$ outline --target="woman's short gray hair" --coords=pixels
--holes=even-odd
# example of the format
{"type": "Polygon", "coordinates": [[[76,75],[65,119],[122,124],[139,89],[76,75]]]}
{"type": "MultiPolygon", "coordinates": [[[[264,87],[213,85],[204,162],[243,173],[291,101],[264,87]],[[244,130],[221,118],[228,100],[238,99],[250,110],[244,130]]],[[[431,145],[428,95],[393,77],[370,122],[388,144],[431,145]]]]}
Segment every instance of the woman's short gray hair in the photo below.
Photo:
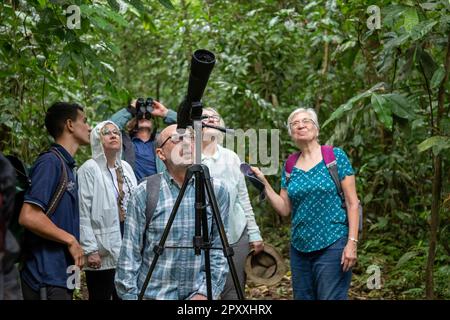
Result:
{"type": "Polygon", "coordinates": [[[291,135],[291,128],[290,124],[293,118],[299,113],[306,113],[310,116],[314,123],[314,124],[319,131],[320,129],[318,121],[318,117],[317,114],[313,108],[296,108],[289,116],[287,122],[287,127],[289,135],[291,135]]]}

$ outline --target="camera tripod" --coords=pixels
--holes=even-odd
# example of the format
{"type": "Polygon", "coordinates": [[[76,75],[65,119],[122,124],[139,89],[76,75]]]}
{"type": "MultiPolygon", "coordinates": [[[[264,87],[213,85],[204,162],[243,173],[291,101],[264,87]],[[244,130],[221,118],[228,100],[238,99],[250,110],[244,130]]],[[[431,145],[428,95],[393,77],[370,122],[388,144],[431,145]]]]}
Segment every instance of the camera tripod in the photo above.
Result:
{"type": "Polygon", "coordinates": [[[192,117],[194,126],[195,138],[195,163],[188,168],[184,181],[158,245],[153,248],[155,254],[139,295],[137,299],[142,300],[147,287],[155,267],[160,256],[163,252],[166,241],[189,182],[191,178],[195,177],[195,234],[193,240],[193,247],[195,255],[201,255],[201,251],[204,250],[207,292],[207,299],[212,300],[211,270],[210,259],[210,250],[222,250],[227,260],[235,288],[239,299],[244,300],[242,289],[239,283],[234,263],[232,257],[234,254],[233,248],[229,245],[212,184],[210,174],[207,166],[201,164],[202,128],[202,123],[201,119],[202,107],[201,103],[193,104],[192,111],[192,117]],[[221,241],[222,248],[215,248],[211,246],[208,230],[208,224],[206,208],[205,188],[207,194],[213,217],[211,224],[211,229],[216,224],[221,241]]]}

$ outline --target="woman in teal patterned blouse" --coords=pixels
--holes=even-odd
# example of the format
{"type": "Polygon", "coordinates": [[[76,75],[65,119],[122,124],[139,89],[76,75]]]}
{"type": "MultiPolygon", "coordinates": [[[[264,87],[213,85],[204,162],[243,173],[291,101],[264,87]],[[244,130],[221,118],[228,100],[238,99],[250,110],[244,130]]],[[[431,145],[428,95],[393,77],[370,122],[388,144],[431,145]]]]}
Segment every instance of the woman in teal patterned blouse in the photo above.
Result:
{"type": "Polygon", "coordinates": [[[344,151],[338,148],[332,149],[336,158],[339,178],[345,197],[345,209],[343,206],[335,185],[323,160],[321,149],[318,139],[319,127],[316,112],[312,109],[299,108],[292,112],[288,119],[288,130],[291,137],[298,147],[301,153],[290,175],[289,181],[286,177],[285,166],[283,170],[280,195],[276,193],[259,169],[253,168],[254,173],[265,183],[267,199],[280,216],[288,216],[292,211],[291,224],[291,248],[290,252],[293,290],[295,299],[318,300],[331,299],[335,300],[348,298],[348,291],[351,280],[351,268],[355,265],[357,257],[358,227],[358,206],[359,202],[356,192],[354,171],[344,151]]]}

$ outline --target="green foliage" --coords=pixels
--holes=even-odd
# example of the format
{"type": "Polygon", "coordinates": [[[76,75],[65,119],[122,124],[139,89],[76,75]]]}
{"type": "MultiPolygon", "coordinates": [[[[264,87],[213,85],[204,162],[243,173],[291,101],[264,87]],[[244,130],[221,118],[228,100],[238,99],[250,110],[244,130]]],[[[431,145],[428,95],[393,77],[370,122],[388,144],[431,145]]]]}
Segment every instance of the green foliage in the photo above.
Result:
{"type": "Polygon", "coordinates": [[[418,145],[418,149],[420,153],[432,147],[435,154],[438,154],[441,150],[445,149],[450,148],[450,138],[448,137],[438,136],[434,136],[432,137],[427,139],[418,145]]]}
{"type": "MultiPolygon", "coordinates": [[[[356,171],[358,193],[366,212],[363,245],[359,253],[359,265],[355,271],[354,285],[359,294],[372,298],[412,299],[424,297],[424,272],[428,247],[428,231],[432,200],[433,166],[431,154],[443,157],[443,199],[450,199],[448,180],[450,122],[448,118],[450,82],[445,83],[445,57],[450,26],[450,6],[445,0],[418,4],[414,1],[376,1],[382,12],[380,30],[367,29],[367,1],[280,1],[270,0],[238,1],[222,0],[96,1],[82,0],[74,1],[81,9],[81,29],[69,29],[64,11],[70,3],[41,0],[15,1],[0,2],[0,149],[5,153],[18,153],[29,165],[50,142],[43,125],[45,110],[55,100],[71,100],[84,105],[92,126],[126,105],[131,97],[152,96],[174,110],[186,95],[190,56],[196,48],[206,48],[216,53],[217,63],[204,94],[204,104],[218,108],[228,126],[236,128],[277,128],[281,130],[280,167],[287,155],[296,149],[285,130],[287,116],[297,106],[316,108],[321,124],[320,141],[342,147],[348,154],[356,171]],[[383,287],[379,290],[367,290],[367,268],[373,264],[379,265],[383,273],[383,287]],[[438,93],[443,87],[445,94],[445,112],[438,124],[438,93]]],[[[254,208],[265,239],[289,253],[289,219],[280,219],[267,204],[253,202],[254,208]]],[[[449,298],[449,256],[441,236],[437,251],[435,266],[435,290],[439,298],[449,298]]],[[[441,225],[450,224],[449,210],[442,200],[441,225]]],[[[91,151],[85,148],[76,156],[79,165],[89,157],[91,151]]],[[[280,176],[268,177],[278,187],[280,176]]]]}

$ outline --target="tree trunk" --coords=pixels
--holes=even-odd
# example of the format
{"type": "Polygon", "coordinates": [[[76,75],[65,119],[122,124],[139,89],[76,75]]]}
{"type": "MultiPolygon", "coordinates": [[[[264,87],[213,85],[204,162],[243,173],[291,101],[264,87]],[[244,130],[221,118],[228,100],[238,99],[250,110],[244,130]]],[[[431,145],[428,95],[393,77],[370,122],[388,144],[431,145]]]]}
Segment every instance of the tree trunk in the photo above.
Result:
{"type": "MultiPolygon", "coordinates": [[[[322,85],[321,87],[323,88],[325,87],[324,83],[326,79],[326,73],[328,72],[329,58],[329,42],[325,40],[324,47],[324,51],[322,63],[322,68],[320,73],[322,85]]],[[[323,101],[324,94],[323,91],[319,90],[319,93],[316,99],[315,106],[316,113],[319,114],[321,105],[323,101]]],[[[328,32],[326,29],[324,33],[324,34],[328,36],[328,32]]]]}
{"type": "Polygon", "coordinates": [[[434,168],[434,172],[432,192],[431,220],[430,223],[430,232],[429,247],[426,271],[426,299],[434,299],[434,294],[433,271],[434,264],[436,252],[437,240],[437,234],[439,226],[439,215],[441,198],[442,182],[442,160],[439,154],[438,156],[433,156],[434,168]]]}

